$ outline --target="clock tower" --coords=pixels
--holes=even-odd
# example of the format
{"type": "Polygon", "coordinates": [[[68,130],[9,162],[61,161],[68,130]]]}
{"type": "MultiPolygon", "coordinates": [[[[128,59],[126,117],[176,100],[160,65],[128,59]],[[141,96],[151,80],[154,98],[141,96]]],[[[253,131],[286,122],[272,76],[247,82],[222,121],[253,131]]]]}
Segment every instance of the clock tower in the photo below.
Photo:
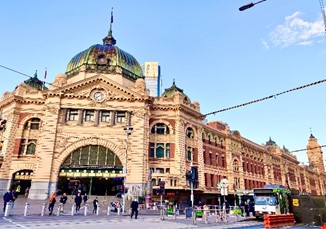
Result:
{"type": "Polygon", "coordinates": [[[323,153],[319,144],[318,143],[317,139],[311,134],[307,145],[307,153],[309,164],[313,164],[316,168],[318,168],[320,172],[325,172],[324,164],[323,160],[323,153]]]}

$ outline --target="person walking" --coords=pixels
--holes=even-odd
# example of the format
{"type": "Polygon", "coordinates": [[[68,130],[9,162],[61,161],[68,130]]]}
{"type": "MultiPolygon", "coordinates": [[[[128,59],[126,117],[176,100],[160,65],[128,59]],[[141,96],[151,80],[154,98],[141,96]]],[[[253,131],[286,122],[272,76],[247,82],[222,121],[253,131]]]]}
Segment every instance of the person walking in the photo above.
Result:
{"type": "Polygon", "coordinates": [[[138,215],[138,208],[139,204],[137,200],[138,199],[134,199],[131,204],[131,211],[132,209],[131,214],[131,218],[132,220],[134,213],[135,215],[135,219],[137,219],[138,215]]]}
{"type": "Polygon", "coordinates": [[[7,203],[11,201],[12,201],[13,196],[11,190],[10,190],[6,192],[3,197],[4,203],[3,212],[5,212],[7,203]]]}
{"type": "Polygon", "coordinates": [[[11,201],[12,205],[12,209],[14,207],[15,201],[18,197],[18,192],[14,190],[12,190],[12,200],[11,201]]]}
{"type": "Polygon", "coordinates": [[[79,190],[78,193],[75,198],[76,210],[76,212],[79,212],[80,208],[80,206],[82,202],[81,192],[79,190]]]}
{"type": "Polygon", "coordinates": [[[97,209],[99,202],[98,203],[98,199],[96,196],[95,199],[93,201],[93,213],[96,214],[97,213],[97,209]]]}
{"type": "Polygon", "coordinates": [[[28,186],[25,190],[25,198],[28,198],[30,188],[28,186]]]}
{"type": "Polygon", "coordinates": [[[88,197],[86,193],[85,193],[83,197],[84,204],[87,204],[88,197]]]}
{"type": "Polygon", "coordinates": [[[61,207],[60,212],[64,213],[62,212],[64,212],[64,207],[67,201],[67,197],[66,193],[63,193],[63,194],[60,198],[61,207]]]}
{"type": "Polygon", "coordinates": [[[57,194],[53,193],[52,194],[50,197],[49,201],[49,205],[48,209],[49,211],[49,215],[53,215],[52,214],[54,207],[54,206],[56,202],[56,195],[57,194]]]}

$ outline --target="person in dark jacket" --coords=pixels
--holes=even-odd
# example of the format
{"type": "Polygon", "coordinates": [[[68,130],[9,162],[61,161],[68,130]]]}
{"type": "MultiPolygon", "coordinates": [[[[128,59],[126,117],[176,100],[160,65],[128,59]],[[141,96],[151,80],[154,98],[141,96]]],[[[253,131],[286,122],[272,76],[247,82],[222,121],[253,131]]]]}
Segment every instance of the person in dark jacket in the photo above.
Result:
{"type": "Polygon", "coordinates": [[[85,205],[86,204],[88,199],[88,197],[86,193],[85,193],[83,197],[83,201],[85,205]]]}
{"type": "Polygon", "coordinates": [[[67,201],[67,197],[66,193],[63,193],[63,194],[60,198],[61,207],[60,212],[64,212],[64,207],[67,201]]]}
{"type": "Polygon", "coordinates": [[[79,212],[80,208],[80,206],[82,202],[81,192],[79,190],[78,193],[75,198],[76,210],[76,212],[79,212]]]}
{"type": "Polygon", "coordinates": [[[93,213],[96,214],[97,213],[97,209],[99,202],[98,203],[98,198],[96,197],[93,201],[93,213]]]}
{"type": "Polygon", "coordinates": [[[3,197],[4,203],[3,212],[5,212],[6,206],[8,202],[12,201],[13,196],[11,191],[9,189],[9,191],[5,193],[3,197]]]}
{"type": "Polygon", "coordinates": [[[132,209],[131,214],[131,218],[132,220],[134,213],[135,215],[135,219],[137,219],[138,213],[138,205],[139,205],[137,200],[136,198],[133,202],[132,200],[131,207],[131,211],[132,209]]]}

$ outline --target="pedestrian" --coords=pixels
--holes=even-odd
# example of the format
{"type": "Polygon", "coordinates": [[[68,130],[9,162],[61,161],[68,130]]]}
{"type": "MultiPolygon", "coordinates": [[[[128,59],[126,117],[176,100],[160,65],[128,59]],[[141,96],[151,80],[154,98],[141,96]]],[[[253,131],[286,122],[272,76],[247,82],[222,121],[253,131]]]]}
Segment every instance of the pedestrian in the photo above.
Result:
{"type": "Polygon", "coordinates": [[[93,201],[93,213],[96,214],[97,212],[98,202],[99,204],[98,199],[96,196],[95,199],[93,201]]]}
{"type": "Polygon", "coordinates": [[[76,210],[76,212],[79,212],[80,208],[80,206],[82,202],[81,192],[79,190],[75,198],[76,210]]]}
{"type": "Polygon", "coordinates": [[[85,193],[83,197],[84,204],[86,204],[87,203],[88,197],[86,193],[85,193]]]}
{"type": "Polygon", "coordinates": [[[48,209],[49,211],[49,215],[53,215],[52,214],[54,207],[54,206],[56,202],[56,194],[54,193],[53,192],[49,199],[49,205],[48,209]]]}
{"type": "Polygon", "coordinates": [[[62,212],[64,212],[64,207],[67,201],[67,197],[66,193],[63,193],[63,194],[60,198],[61,207],[60,212],[64,213],[62,212]]]}
{"type": "Polygon", "coordinates": [[[17,192],[14,190],[12,190],[12,199],[11,204],[12,202],[12,209],[14,207],[15,201],[18,197],[18,192],[17,192]]]}
{"type": "Polygon", "coordinates": [[[12,196],[13,198],[12,193],[10,189],[9,191],[5,193],[3,197],[4,203],[3,212],[5,212],[7,203],[11,201],[12,201],[12,196]]]}
{"type": "Polygon", "coordinates": [[[15,191],[19,194],[21,190],[20,182],[19,181],[15,191]]]}
{"type": "Polygon", "coordinates": [[[30,188],[28,186],[25,190],[25,198],[28,198],[30,188]]]}
{"type": "Polygon", "coordinates": [[[135,215],[135,219],[137,219],[138,213],[138,207],[139,203],[138,203],[137,199],[134,199],[131,204],[131,211],[132,209],[131,214],[131,218],[132,220],[134,213],[135,215]]]}

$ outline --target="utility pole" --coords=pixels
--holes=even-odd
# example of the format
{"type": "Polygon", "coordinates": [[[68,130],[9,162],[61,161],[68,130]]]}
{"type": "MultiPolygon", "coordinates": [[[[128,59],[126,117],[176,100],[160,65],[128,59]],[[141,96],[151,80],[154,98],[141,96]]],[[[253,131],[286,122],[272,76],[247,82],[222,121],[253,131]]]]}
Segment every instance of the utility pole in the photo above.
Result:
{"type": "Polygon", "coordinates": [[[125,162],[123,170],[124,177],[123,182],[123,196],[122,213],[126,212],[125,211],[126,193],[126,186],[127,168],[128,150],[129,139],[129,135],[130,135],[133,129],[133,128],[130,127],[130,121],[131,116],[130,113],[127,113],[126,123],[126,127],[124,128],[126,135],[125,144],[125,162]]]}

